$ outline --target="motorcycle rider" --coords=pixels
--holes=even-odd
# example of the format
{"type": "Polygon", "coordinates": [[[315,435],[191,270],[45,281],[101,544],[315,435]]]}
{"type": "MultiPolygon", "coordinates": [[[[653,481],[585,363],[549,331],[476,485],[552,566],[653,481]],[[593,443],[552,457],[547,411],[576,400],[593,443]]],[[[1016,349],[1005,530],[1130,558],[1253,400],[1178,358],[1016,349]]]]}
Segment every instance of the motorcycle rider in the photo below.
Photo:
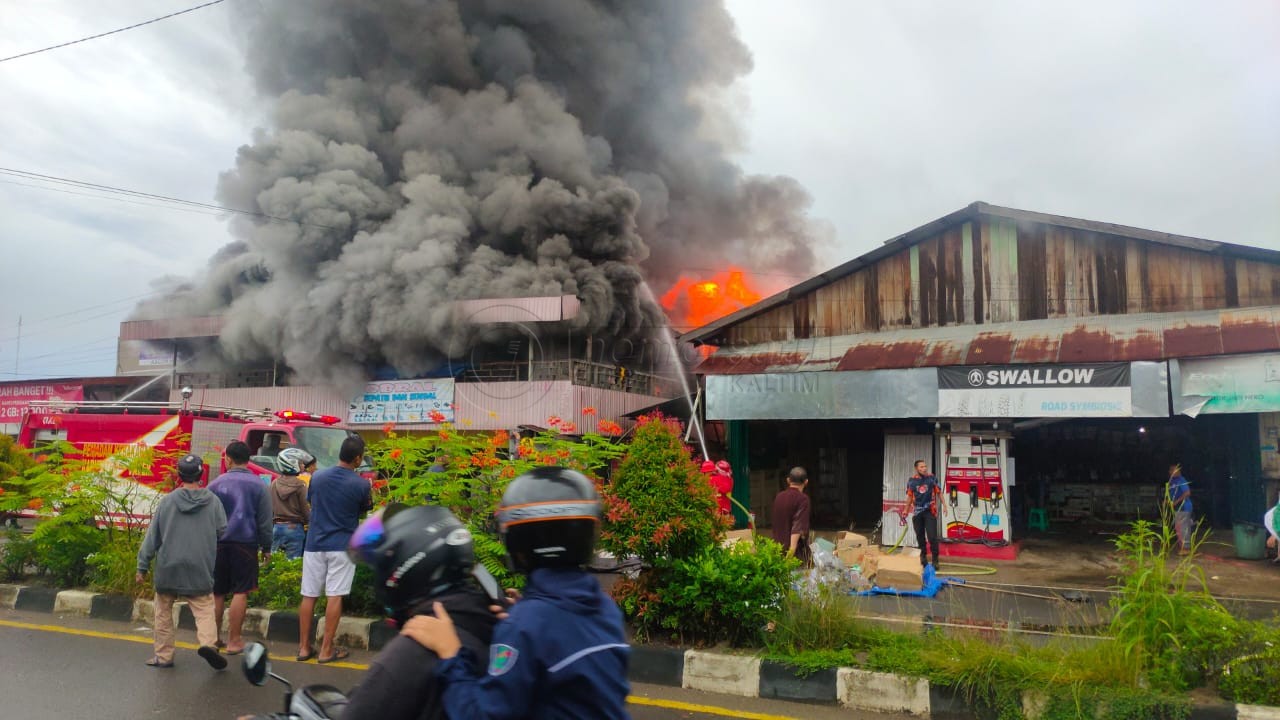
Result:
{"type": "Polygon", "coordinates": [[[538,467],[511,481],[497,510],[499,529],[513,569],[529,577],[521,599],[512,607],[508,618],[497,625],[487,657],[487,671],[479,659],[483,657],[454,626],[449,609],[436,602],[433,617],[418,615],[407,622],[402,633],[431,649],[442,659],[434,672],[445,682],[444,701],[449,718],[626,718],[628,652],[621,610],[582,566],[591,561],[600,523],[600,502],[593,483],[577,471],[558,467],[538,467]]]}
{"type": "MultiPolygon", "coordinates": [[[[444,507],[391,505],[368,517],[352,535],[348,551],[354,560],[370,565],[374,571],[376,592],[391,621],[400,626],[416,614],[431,612],[433,603],[446,609],[456,620],[461,644],[478,655],[486,654],[497,618],[490,608],[491,600],[478,586],[473,576],[476,560],[470,531],[444,507]]],[[[436,678],[437,655],[406,636],[397,636],[376,655],[362,681],[350,692],[342,720],[444,720],[443,685],[436,678]]],[[[258,715],[253,720],[267,720],[258,715]]]]}

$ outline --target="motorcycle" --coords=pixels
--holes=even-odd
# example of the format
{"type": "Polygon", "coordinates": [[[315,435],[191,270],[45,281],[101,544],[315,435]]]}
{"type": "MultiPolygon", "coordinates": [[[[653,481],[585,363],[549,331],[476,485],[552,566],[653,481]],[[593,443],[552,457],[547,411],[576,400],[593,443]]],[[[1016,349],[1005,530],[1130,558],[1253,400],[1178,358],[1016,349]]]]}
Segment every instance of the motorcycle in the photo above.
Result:
{"type": "Polygon", "coordinates": [[[331,685],[317,684],[304,686],[296,691],[287,679],[271,671],[271,665],[267,649],[263,644],[255,642],[245,648],[242,667],[246,680],[257,686],[264,686],[268,677],[276,679],[286,686],[283,714],[278,713],[267,716],[268,720],[338,720],[349,701],[341,691],[331,685]]]}

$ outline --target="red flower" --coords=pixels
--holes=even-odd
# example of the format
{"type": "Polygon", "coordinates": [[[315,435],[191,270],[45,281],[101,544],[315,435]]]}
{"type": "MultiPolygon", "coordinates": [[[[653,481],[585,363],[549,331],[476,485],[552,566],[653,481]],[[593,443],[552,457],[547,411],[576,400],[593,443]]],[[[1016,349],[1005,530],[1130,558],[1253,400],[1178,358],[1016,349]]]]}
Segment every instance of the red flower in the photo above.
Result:
{"type": "Polygon", "coordinates": [[[445,441],[449,440],[450,436],[446,430],[440,430],[438,434],[441,441],[445,441]]]}
{"type": "Polygon", "coordinates": [[[502,447],[508,444],[510,437],[509,433],[505,430],[498,430],[493,436],[491,440],[493,447],[502,447]]]}
{"type": "Polygon", "coordinates": [[[560,431],[564,434],[572,434],[576,433],[577,429],[575,424],[571,422],[565,422],[560,426],[560,431]]]}
{"type": "Polygon", "coordinates": [[[622,430],[621,426],[615,422],[610,420],[602,420],[598,423],[597,430],[600,434],[614,436],[621,434],[622,430]]]}
{"type": "Polygon", "coordinates": [[[444,423],[446,418],[444,414],[434,409],[429,412],[428,416],[431,422],[437,424],[444,423]]]}
{"type": "Polygon", "coordinates": [[[27,507],[30,509],[37,510],[41,508],[44,503],[43,499],[39,498],[34,498],[27,503],[27,507]]]}
{"type": "Polygon", "coordinates": [[[562,423],[562,419],[557,416],[550,416],[547,421],[548,425],[551,427],[556,427],[562,423]]]}
{"type": "Polygon", "coordinates": [[[44,463],[48,461],[48,456],[44,454],[36,456],[35,460],[39,463],[44,463]]]}
{"type": "Polygon", "coordinates": [[[597,410],[593,407],[584,407],[582,410],[582,414],[585,416],[593,416],[597,414],[597,410]]]}
{"type": "Polygon", "coordinates": [[[384,425],[382,429],[385,434],[391,434],[394,432],[395,424],[394,422],[389,422],[384,425]]]}
{"type": "Polygon", "coordinates": [[[390,454],[390,458],[394,460],[400,459],[402,455],[402,449],[396,448],[391,450],[390,454]]]}

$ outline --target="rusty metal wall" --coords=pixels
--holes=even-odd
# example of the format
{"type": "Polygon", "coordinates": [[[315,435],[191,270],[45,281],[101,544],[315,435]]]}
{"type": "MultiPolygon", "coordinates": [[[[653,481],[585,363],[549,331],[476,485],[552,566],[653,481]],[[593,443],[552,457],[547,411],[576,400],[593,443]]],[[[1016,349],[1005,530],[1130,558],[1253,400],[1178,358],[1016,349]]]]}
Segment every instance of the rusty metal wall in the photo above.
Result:
{"type": "Polygon", "coordinates": [[[750,317],[724,329],[721,346],[736,346],[900,330],[1062,318],[1080,318],[1145,313],[1178,313],[1280,304],[1280,264],[1225,255],[1220,247],[1212,251],[1070,226],[985,215],[972,222],[956,222],[866,266],[802,294],[755,317],[750,317]]]}

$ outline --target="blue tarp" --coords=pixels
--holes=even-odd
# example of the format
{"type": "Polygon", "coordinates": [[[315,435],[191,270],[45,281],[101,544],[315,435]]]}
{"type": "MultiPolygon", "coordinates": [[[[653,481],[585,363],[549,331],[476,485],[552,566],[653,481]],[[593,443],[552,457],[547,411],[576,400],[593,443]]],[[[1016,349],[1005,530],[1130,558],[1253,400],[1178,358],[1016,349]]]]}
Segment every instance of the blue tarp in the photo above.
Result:
{"type": "Polygon", "coordinates": [[[963,579],[952,577],[937,577],[933,565],[927,565],[922,576],[923,588],[919,590],[899,590],[892,588],[873,587],[869,590],[854,593],[858,596],[885,595],[894,595],[906,597],[916,597],[933,598],[945,586],[951,584],[965,584],[963,579]]]}

